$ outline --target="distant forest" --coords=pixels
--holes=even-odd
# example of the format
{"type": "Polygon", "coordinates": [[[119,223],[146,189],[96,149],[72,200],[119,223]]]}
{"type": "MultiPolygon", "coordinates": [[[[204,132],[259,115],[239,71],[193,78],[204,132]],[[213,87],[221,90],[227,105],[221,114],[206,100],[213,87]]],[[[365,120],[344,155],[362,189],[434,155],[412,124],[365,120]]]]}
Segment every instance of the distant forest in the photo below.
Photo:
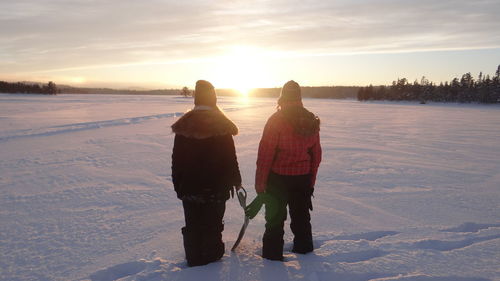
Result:
{"type": "Polygon", "coordinates": [[[10,82],[0,81],[0,93],[16,93],[35,94],[56,95],[59,91],[55,83],[51,81],[46,84],[39,83],[23,82],[16,82],[14,83],[10,82]]]}
{"type": "Polygon", "coordinates": [[[441,83],[437,85],[429,81],[423,76],[420,82],[416,80],[410,84],[406,78],[396,79],[391,86],[371,86],[359,88],[357,96],[359,101],[376,100],[407,101],[420,101],[420,103],[426,103],[427,101],[468,103],[472,102],[483,103],[500,103],[500,64],[492,78],[488,75],[479,74],[477,79],[473,78],[470,72],[462,75],[461,79],[455,78],[450,82],[441,83]]]}
{"type": "MultiPolygon", "coordinates": [[[[58,93],[67,94],[105,94],[128,95],[175,95],[190,96],[193,91],[187,87],[180,89],[166,89],[148,90],[97,88],[76,87],[64,85],[57,86],[52,81],[47,84],[32,82],[8,82],[0,81],[0,93],[10,93],[14,94],[18,93],[29,94],[49,94],[54,95],[58,93]]],[[[322,86],[320,87],[302,87],[302,93],[303,97],[316,98],[356,99],[359,87],[355,86],[322,86]]],[[[254,97],[278,97],[282,88],[257,88],[250,91],[249,96],[254,97]]],[[[223,96],[242,96],[237,90],[231,89],[216,89],[218,95],[223,96]]]]}
{"type": "MultiPolygon", "coordinates": [[[[308,98],[358,99],[359,101],[378,100],[401,101],[418,101],[423,104],[429,101],[442,102],[454,102],[467,103],[471,102],[484,103],[500,103],[500,64],[494,76],[479,74],[475,80],[469,71],[460,78],[455,78],[448,82],[441,82],[438,86],[424,77],[411,83],[405,78],[399,78],[389,86],[376,86],[370,85],[366,87],[346,86],[302,87],[302,96],[308,98]]],[[[194,92],[187,87],[181,89],[138,90],[124,89],[94,88],[82,88],[63,85],[57,86],[52,80],[46,84],[31,82],[10,82],[0,81],[0,93],[17,93],[54,95],[58,93],[71,94],[109,94],[132,95],[176,95],[189,96],[194,92]]],[[[250,91],[249,96],[254,97],[278,97],[282,88],[257,88],[250,91]]],[[[241,96],[238,91],[231,89],[217,89],[217,94],[221,96],[241,96]]]]}
{"type": "MultiPolygon", "coordinates": [[[[303,97],[312,98],[322,98],[345,99],[354,99],[356,98],[359,87],[355,86],[331,86],[309,87],[301,87],[303,97]]],[[[281,88],[257,88],[250,90],[248,95],[251,97],[279,97],[281,88]]],[[[236,90],[228,89],[217,89],[217,94],[224,96],[241,96],[236,90]]]]}
{"type": "Polygon", "coordinates": [[[66,94],[96,94],[119,95],[180,95],[180,89],[168,89],[146,90],[124,89],[98,88],[75,87],[63,85],[64,86],[60,86],[61,93],[66,94]]]}
{"type": "MultiPolygon", "coordinates": [[[[105,88],[81,88],[65,86],[61,86],[61,92],[68,94],[110,94],[133,95],[172,95],[191,96],[193,91],[187,87],[183,87],[182,89],[170,89],[148,90],[113,89],[105,88]]],[[[302,93],[304,97],[319,98],[355,99],[356,98],[359,87],[351,86],[326,86],[324,87],[302,87],[302,93]]],[[[257,88],[250,91],[249,96],[258,97],[278,97],[282,88],[257,88]]],[[[216,90],[218,96],[242,96],[237,90],[231,89],[222,89],[218,88],[216,90]]]]}

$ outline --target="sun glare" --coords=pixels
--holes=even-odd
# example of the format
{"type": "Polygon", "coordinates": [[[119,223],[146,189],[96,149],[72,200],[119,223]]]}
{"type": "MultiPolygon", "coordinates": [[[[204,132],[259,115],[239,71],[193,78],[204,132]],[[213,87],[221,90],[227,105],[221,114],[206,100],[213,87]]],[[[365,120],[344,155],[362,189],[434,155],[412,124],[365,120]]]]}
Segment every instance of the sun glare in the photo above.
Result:
{"type": "Polygon", "coordinates": [[[86,79],[83,77],[73,77],[69,78],[69,80],[71,83],[80,84],[86,82],[86,79]]]}
{"type": "Polygon", "coordinates": [[[237,90],[239,94],[245,97],[248,97],[249,93],[252,88],[247,87],[243,86],[235,88],[236,92],[237,90]]]}
{"type": "Polygon", "coordinates": [[[247,97],[252,89],[256,87],[268,84],[269,77],[266,77],[265,72],[265,64],[263,52],[255,48],[243,46],[236,46],[231,48],[228,54],[218,59],[218,64],[215,81],[220,88],[231,88],[236,90],[243,97],[247,97]]]}

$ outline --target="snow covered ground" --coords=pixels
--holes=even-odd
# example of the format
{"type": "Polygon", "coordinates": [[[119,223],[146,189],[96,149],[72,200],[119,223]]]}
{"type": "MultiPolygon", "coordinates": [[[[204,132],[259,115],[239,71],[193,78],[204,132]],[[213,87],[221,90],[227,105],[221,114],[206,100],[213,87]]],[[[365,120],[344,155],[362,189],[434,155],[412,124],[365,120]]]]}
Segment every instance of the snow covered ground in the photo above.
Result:
{"type": "MultiPolygon", "coordinates": [[[[500,281],[500,106],[477,105],[393,103],[361,103],[354,101],[322,100],[305,100],[305,105],[323,119],[321,132],[324,155],[317,182],[312,219],[316,252],[306,255],[291,254],[291,232],[286,228],[285,263],[263,260],[260,256],[264,220],[262,212],[252,221],[237,252],[226,251],[222,261],[201,267],[187,268],[184,259],[180,229],[183,225],[182,208],[173,191],[170,175],[170,160],[173,138],[169,126],[192,105],[192,99],[161,96],[134,96],[62,95],[58,96],[0,95],[0,280],[91,280],[95,281],[118,280],[243,280],[432,281],[500,281]]],[[[241,99],[220,97],[219,104],[240,128],[241,133],[235,139],[240,166],[250,199],[254,197],[253,182],[257,147],[263,125],[275,108],[275,99],[241,99]]],[[[234,198],[227,203],[224,237],[227,249],[232,246],[243,220],[243,212],[234,198]]]]}

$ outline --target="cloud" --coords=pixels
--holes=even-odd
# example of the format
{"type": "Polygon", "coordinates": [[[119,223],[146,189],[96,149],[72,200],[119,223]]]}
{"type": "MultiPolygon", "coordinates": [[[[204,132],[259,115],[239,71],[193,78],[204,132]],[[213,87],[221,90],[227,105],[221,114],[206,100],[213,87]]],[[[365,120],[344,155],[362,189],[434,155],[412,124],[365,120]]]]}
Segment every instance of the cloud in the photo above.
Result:
{"type": "Polygon", "coordinates": [[[463,1],[406,0],[280,1],[245,1],[237,0],[215,1],[196,0],[190,1],[176,1],[154,0],[149,1],[119,0],[102,1],[92,0],[20,0],[0,3],[0,73],[11,72],[35,72],[51,70],[87,68],[113,65],[180,62],[215,57],[223,54],[230,46],[239,45],[253,46],[295,56],[347,54],[351,53],[406,52],[457,49],[475,49],[500,47],[500,22],[497,18],[500,11],[498,1],[491,0],[463,1]]]}

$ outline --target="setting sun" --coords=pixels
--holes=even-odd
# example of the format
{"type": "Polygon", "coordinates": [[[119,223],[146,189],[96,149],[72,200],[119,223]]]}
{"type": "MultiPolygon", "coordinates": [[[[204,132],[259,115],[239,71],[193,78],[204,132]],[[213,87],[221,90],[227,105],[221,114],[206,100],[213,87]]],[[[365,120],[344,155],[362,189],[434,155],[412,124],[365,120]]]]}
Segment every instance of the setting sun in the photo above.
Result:
{"type": "Polygon", "coordinates": [[[252,88],[248,87],[238,87],[234,89],[237,90],[239,94],[245,97],[247,97],[252,88]]]}
{"type": "Polygon", "coordinates": [[[73,77],[69,78],[69,80],[71,83],[80,84],[86,82],[86,78],[82,77],[73,77]]]}
{"type": "Polygon", "coordinates": [[[216,75],[213,81],[221,88],[231,88],[236,90],[243,96],[248,96],[251,89],[261,85],[270,84],[269,75],[266,75],[267,64],[265,52],[256,48],[244,46],[235,46],[230,49],[227,55],[218,58],[219,62],[216,68],[216,75]]]}

